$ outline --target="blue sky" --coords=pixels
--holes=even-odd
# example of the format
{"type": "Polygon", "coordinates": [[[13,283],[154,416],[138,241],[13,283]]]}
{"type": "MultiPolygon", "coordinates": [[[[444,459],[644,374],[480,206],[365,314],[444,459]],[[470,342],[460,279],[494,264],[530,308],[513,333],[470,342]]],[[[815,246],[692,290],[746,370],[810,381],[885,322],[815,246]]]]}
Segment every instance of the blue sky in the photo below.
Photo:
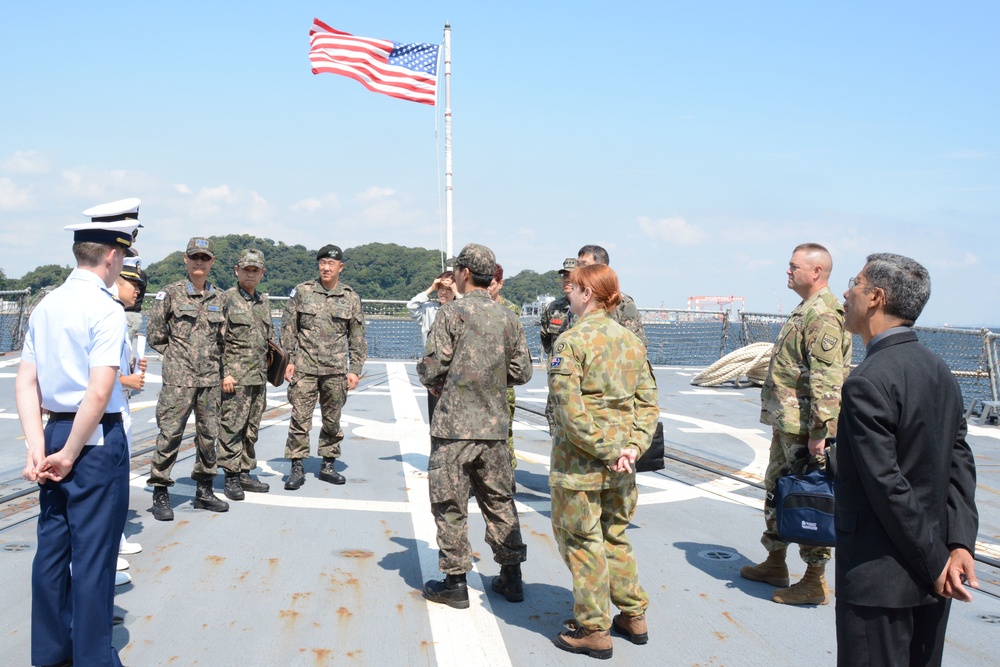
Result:
{"type": "Polygon", "coordinates": [[[307,33],[314,17],[353,34],[403,41],[440,41],[445,20],[452,24],[453,70],[455,246],[474,241],[491,245],[507,272],[556,269],[585,242],[606,246],[625,290],[642,306],[685,307],[689,295],[742,295],[753,312],[791,311],[798,298],[785,287],[784,271],[793,246],[806,240],[825,244],[834,254],[833,290],[840,295],[869,252],[900,252],[927,265],[934,291],[920,324],[989,325],[1000,323],[1000,88],[998,84],[1000,5],[992,2],[695,2],[591,3],[587,2],[417,3],[246,2],[239,5],[180,1],[172,3],[70,2],[3,3],[0,19],[0,266],[12,278],[42,263],[72,264],[68,235],[60,230],[91,205],[130,196],[142,198],[140,247],[147,262],[160,259],[197,234],[250,233],[310,247],[386,242],[433,248],[442,246],[443,131],[434,108],[377,95],[346,77],[310,74],[307,33]]]}

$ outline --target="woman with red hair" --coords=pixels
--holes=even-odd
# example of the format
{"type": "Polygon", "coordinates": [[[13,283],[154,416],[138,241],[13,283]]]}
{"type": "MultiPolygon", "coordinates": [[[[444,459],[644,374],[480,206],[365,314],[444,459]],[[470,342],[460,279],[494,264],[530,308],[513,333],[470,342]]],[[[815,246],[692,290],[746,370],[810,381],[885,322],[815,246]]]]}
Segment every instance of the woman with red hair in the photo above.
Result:
{"type": "Polygon", "coordinates": [[[561,554],[573,576],[574,619],[555,641],[560,649],[604,659],[612,657],[611,628],[637,645],[648,641],[645,613],[649,597],[639,584],[635,556],[624,532],[634,514],[637,498],[634,463],[650,444],[659,416],[657,388],[641,340],[607,316],[621,301],[616,273],[608,266],[596,264],[577,268],[571,274],[570,310],[580,318],[574,326],[559,336],[554,346],[548,374],[549,391],[555,402],[550,480],[553,530],[561,554]],[[622,611],[611,619],[610,602],[622,611]]]}

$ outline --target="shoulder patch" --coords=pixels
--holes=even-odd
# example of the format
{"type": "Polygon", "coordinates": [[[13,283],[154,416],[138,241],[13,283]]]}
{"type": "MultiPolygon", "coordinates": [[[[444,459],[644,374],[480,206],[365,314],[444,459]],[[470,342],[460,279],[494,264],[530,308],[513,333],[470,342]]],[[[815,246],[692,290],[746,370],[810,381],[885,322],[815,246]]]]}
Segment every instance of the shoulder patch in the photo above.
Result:
{"type": "Polygon", "coordinates": [[[550,368],[557,368],[561,367],[562,363],[562,357],[553,357],[550,362],[550,368]]]}
{"type": "Polygon", "coordinates": [[[165,299],[166,293],[165,291],[159,291],[156,295],[156,300],[161,301],[165,299]]]}
{"type": "Polygon", "coordinates": [[[842,356],[841,345],[844,333],[832,324],[824,323],[817,337],[813,342],[811,352],[812,356],[818,360],[827,364],[832,364],[842,356]]]}
{"type": "Polygon", "coordinates": [[[561,319],[552,318],[549,322],[553,325],[561,325],[563,324],[563,320],[561,319]]]}
{"type": "Polygon", "coordinates": [[[566,347],[566,343],[564,342],[559,342],[556,347],[556,352],[562,352],[566,347]]]}

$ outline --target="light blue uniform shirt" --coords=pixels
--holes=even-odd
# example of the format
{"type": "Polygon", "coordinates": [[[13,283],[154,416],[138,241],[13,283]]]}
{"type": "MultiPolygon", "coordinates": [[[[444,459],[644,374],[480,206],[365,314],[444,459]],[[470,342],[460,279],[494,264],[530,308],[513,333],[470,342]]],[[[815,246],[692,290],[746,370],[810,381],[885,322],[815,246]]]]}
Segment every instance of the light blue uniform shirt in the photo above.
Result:
{"type": "MultiPolygon", "coordinates": [[[[88,386],[90,369],[103,366],[118,367],[122,361],[125,343],[123,332],[127,327],[124,311],[98,276],[91,271],[75,269],[63,284],[42,300],[31,315],[21,357],[22,361],[35,363],[43,408],[55,412],[77,412],[88,386]]],[[[117,380],[105,413],[118,413],[128,408],[117,380]]]]}

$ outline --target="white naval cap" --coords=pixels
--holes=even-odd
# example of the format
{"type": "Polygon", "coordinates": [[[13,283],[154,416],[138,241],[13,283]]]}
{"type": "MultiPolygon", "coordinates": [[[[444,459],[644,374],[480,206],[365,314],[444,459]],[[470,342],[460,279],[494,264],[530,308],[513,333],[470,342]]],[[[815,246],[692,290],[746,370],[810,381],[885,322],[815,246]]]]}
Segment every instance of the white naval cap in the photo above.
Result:
{"type": "Polygon", "coordinates": [[[74,232],[74,243],[93,242],[124,247],[129,257],[138,254],[131,249],[134,234],[138,227],[138,208],[141,201],[137,198],[129,198],[95,206],[85,210],[83,214],[91,218],[89,222],[66,226],[65,230],[74,232]]]}
{"type": "Polygon", "coordinates": [[[138,221],[138,210],[141,203],[140,199],[136,198],[128,198],[98,205],[90,208],[84,211],[83,215],[91,218],[92,222],[109,223],[128,220],[134,221],[136,227],[143,227],[138,221]]]}

